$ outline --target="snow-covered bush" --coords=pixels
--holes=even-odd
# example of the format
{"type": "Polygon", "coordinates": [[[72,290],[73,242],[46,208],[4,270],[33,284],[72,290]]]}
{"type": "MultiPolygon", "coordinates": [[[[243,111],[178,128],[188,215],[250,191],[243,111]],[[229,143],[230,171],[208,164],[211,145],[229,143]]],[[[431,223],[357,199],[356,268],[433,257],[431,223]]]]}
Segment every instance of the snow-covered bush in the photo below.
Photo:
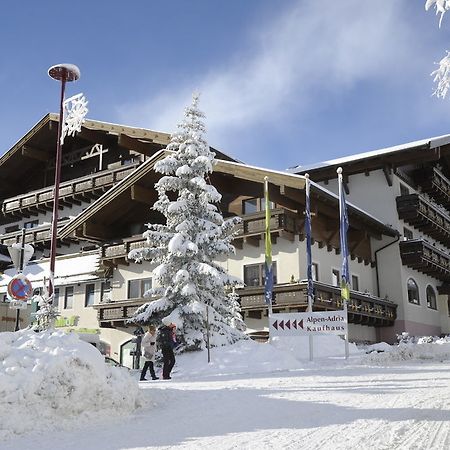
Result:
{"type": "Polygon", "coordinates": [[[127,369],[107,366],[104,361],[104,356],[92,345],[78,339],[78,335],[52,331],[37,332],[30,330],[24,330],[17,332],[0,332],[0,439],[34,430],[45,431],[68,426],[75,423],[130,413],[137,407],[138,384],[130,375],[127,369]]]}
{"type": "Polygon", "coordinates": [[[159,198],[152,207],[166,218],[165,224],[149,224],[144,236],[147,240],[147,247],[130,251],[129,258],[138,261],[147,260],[154,264],[153,277],[157,284],[144,295],[159,297],[138,309],[132,320],[140,324],[153,323],[158,325],[163,317],[170,316],[170,320],[177,325],[177,339],[180,343],[179,351],[197,350],[205,347],[208,333],[210,345],[217,346],[229,344],[246,337],[235,325],[243,323],[234,300],[227,297],[225,290],[241,281],[229,276],[223,267],[214,261],[235,252],[233,241],[235,226],[242,220],[237,217],[225,220],[217,206],[222,197],[210,183],[209,176],[216,164],[215,155],[210,149],[204,137],[205,127],[202,121],[204,115],[198,108],[198,96],[194,96],[192,105],[185,110],[185,120],[178,126],[179,132],[173,134],[167,150],[174,152],[155,164],[155,171],[163,175],[155,185],[159,198]]]}

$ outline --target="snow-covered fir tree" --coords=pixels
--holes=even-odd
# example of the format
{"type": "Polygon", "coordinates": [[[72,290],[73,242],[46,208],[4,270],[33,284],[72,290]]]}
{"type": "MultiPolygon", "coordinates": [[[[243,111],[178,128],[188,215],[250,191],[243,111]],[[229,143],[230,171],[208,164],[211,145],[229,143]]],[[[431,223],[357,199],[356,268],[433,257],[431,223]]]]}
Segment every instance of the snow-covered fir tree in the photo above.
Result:
{"type": "Polygon", "coordinates": [[[167,149],[174,152],[155,164],[155,171],[164,174],[155,185],[159,197],[152,208],[164,215],[166,224],[147,224],[148,230],[143,234],[147,241],[147,247],[130,252],[129,257],[137,262],[147,260],[156,265],[153,274],[154,287],[144,294],[149,297],[161,297],[140,307],[133,318],[133,322],[159,324],[162,318],[168,316],[177,326],[177,340],[181,342],[180,350],[197,350],[205,347],[207,329],[206,316],[209,322],[210,344],[216,346],[229,344],[246,337],[241,331],[243,322],[236,304],[236,297],[230,300],[225,291],[240,282],[230,275],[216,262],[218,257],[229,255],[235,251],[232,241],[234,229],[241,219],[236,217],[225,220],[216,205],[220,202],[221,196],[209,182],[209,175],[213,170],[216,160],[204,137],[205,129],[202,112],[198,108],[198,96],[194,94],[192,105],[186,109],[184,121],[178,126],[179,131],[173,135],[167,149]]]}

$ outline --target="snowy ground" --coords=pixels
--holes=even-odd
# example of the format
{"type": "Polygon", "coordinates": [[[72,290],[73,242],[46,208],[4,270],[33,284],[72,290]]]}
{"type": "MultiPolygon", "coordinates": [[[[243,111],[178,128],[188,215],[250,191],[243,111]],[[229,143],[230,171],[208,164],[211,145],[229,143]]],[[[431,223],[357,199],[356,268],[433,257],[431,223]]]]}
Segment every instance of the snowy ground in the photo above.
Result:
{"type": "MultiPolygon", "coordinates": [[[[293,341],[273,345],[248,342],[212,351],[212,363],[208,364],[205,353],[179,357],[172,381],[159,380],[140,383],[141,407],[129,415],[121,417],[99,414],[98,421],[78,428],[75,422],[70,429],[42,434],[25,435],[1,442],[0,447],[7,450],[63,448],[68,450],[83,449],[145,449],[149,448],[210,449],[450,449],[450,342],[394,347],[391,352],[366,355],[352,350],[351,359],[319,357],[313,362],[298,359],[307,352],[298,351],[294,356],[282,349],[292,347],[293,341]]],[[[316,352],[326,348],[328,353],[343,353],[343,344],[334,345],[331,341],[316,345],[316,352]]]]}

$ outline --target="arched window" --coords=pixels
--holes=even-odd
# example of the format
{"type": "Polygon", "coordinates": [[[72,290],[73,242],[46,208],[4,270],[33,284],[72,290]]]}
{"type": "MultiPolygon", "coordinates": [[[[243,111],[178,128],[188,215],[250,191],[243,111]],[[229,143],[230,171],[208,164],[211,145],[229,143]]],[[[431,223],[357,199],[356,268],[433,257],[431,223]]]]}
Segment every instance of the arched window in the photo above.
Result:
{"type": "Polygon", "coordinates": [[[430,285],[428,285],[426,291],[427,307],[433,309],[437,309],[436,295],[434,290],[432,286],[430,285]]]}
{"type": "Polygon", "coordinates": [[[416,282],[411,278],[409,278],[407,283],[408,297],[408,301],[411,303],[416,304],[420,304],[419,295],[419,290],[416,282]]]}

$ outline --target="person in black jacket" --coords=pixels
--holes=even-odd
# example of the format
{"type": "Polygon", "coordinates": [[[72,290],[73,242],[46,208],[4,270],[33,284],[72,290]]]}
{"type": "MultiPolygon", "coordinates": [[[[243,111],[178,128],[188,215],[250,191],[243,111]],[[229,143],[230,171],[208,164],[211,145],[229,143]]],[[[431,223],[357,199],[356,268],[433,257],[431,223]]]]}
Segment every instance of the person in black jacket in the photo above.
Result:
{"type": "Polygon", "coordinates": [[[158,345],[161,350],[163,357],[163,379],[171,379],[170,374],[172,370],[175,363],[175,357],[173,349],[176,343],[175,336],[175,331],[176,325],[170,321],[171,320],[166,317],[162,319],[163,324],[158,330],[158,334],[157,341],[158,345]]]}

